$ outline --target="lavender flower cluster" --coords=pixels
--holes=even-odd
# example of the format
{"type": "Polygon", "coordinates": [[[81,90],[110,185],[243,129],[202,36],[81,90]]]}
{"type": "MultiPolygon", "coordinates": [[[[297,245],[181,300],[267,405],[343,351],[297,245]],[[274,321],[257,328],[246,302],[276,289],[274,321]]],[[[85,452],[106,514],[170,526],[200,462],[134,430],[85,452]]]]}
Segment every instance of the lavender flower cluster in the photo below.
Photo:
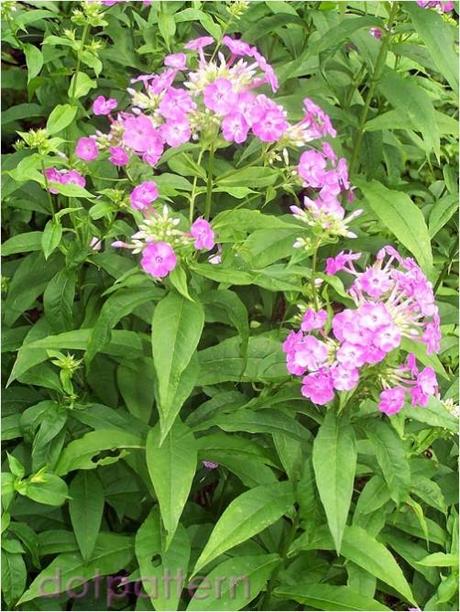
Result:
{"type": "Polygon", "coordinates": [[[440,345],[440,320],[431,284],[412,258],[403,258],[393,247],[387,246],[380,250],[373,265],[358,272],[354,262],[360,259],[361,254],[341,252],[338,256],[327,260],[326,272],[329,276],[345,270],[355,278],[347,292],[356,306],[331,315],[324,309],[306,309],[299,331],[292,331],[283,344],[288,370],[291,374],[302,377],[302,394],[316,404],[323,405],[333,400],[336,391],[353,391],[372,371],[372,379],[377,379],[381,386],[379,409],[389,415],[399,412],[408,397],[413,405],[426,406],[429,397],[438,392],[435,372],[428,366],[419,372],[414,355],[410,353],[405,365],[394,365],[395,353],[404,337],[426,345],[427,353],[438,352],[440,345]]]}
{"type": "MultiPolygon", "coordinates": [[[[167,147],[176,148],[192,140],[215,139],[219,132],[225,141],[241,145],[251,135],[275,152],[284,152],[278,159],[288,159],[287,148],[298,149],[313,141],[317,147],[302,151],[297,166],[288,168],[298,186],[307,189],[309,195],[304,197],[304,209],[294,205],[291,209],[297,218],[316,231],[336,236],[355,237],[346,225],[361,211],[356,211],[346,219],[342,198],[353,199],[346,160],[338,158],[329,143],[321,140],[335,138],[336,132],[328,115],[310,99],[304,99],[304,116],[297,124],[290,124],[285,109],[266,95],[254,93],[257,88],[267,84],[275,93],[279,86],[273,68],[256,48],[243,41],[224,36],[221,45],[208,35],[187,42],[183,52],[165,56],[163,71],[158,74],[141,75],[131,81],[128,91],[131,97],[131,108],[113,115],[118,105],[117,99],[99,96],[93,101],[92,110],[96,116],[107,116],[111,126],[108,133],[97,132],[94,136],[79,138],[75,150],[76,157],[86,163],[95,160],[101,155],[108,156],[108,161],[120,168],[128,165],[134,157],[152,167],[156,166],[167,147]],[[215,48],[209,55],[205,52],[212,44],[215,48]]],[[[129,199],[132,208],[147,216],[130,244],[117,240],[114,246],[131,248],[135,252],[142,252],[141,267],[154,277],[163,278],[175,267],[177,260],[175,249],[199,231],[204,237],[194,244],[197,249],[212,249],[215,243],[212,228],[204,218],[196,219],[188,233],[172,231],[168,214],[159,215],[152,205],[159,195],[155,180],[149,180],[137,185],[130,194],[129,199]],[[157,239],[160,233],[165,240],[157,239]]],[[[55,168],[48,168],[45,172],[52,194],[59,191],[58,183],[72,182],[83,187],[87,181],[76,169],[62,171],[55,168]]],[[[295,246],[309,246],[300,239],[295,246]]]]}

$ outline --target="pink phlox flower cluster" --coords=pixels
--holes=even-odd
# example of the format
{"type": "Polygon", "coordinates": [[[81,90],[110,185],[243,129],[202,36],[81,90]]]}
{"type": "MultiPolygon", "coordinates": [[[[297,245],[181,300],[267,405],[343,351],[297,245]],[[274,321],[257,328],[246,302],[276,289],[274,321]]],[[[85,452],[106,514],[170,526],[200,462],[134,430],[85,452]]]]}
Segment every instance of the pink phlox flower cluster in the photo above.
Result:
{"type": "Polygon", "coordinates": [[[359,308],[372,304],[382,305],[390,315],[401,336],[425,343],[428,354],[439,351],[441,338],[439,312],[436,305],[432,285],[420,268],[412,258],[403,258],[392,246],[386,246],[377,253],[375,263],[361,272],[355,268],[354,262],[359,258],[360,254],[340,252],[335,258],[328,258],[326,265],[326,274],[333,275],[340,271],[345,271],[354,276],[355,279],[348,292],[359,308]]]}
{"type": "Polygon", "coordinates": [[[453,11],[455,4],[453,1],[428,0],[417,0],[417,5],[422,8],[429,9],[433,8],[437,9],[441,12],[446,13],[453,11]]]}
{"type": "Polygon", "coordinates": [[[421,371],[417,368],[415,355],[409,353],[406,363],[394,370],[389,377],[385,387],[380,394],[379,402],[378,406],[380,411],[388,415],[396,414],[402,409],[407,400],[410,400],[413,406],[426,407],[430,397],[438,395],[438,385],[436,375],[434,371],[431,367],[424,367],[421,371]]]}
{"type": "Polygon", "coordinates": [[[141,253],[141,266],[146,273],[157,279],[161,279],[167,276],[176,266],[181,255],[188,256],[194,249],[198,251],[209,251],[215,247],[215,234],[209,222],[201,217],[197,219],[192,223],[188,232],[179,228],[180,219],[171,216],[167,206],[163,206],[163,210],[159,212],[152,205],[159,197],[158,187],[154,181],[144,181],[135,187],[130,194],[130,203],[133,210],[142,212],[143,218],[139,223],[138,230],[132,235],[129,243],[118,240],[112,243],[112,247],[129,249],[134,253],[141,253]]]}
{"type": "Polygon", "coordinates": [[[428,351],[439,350],[439,315],[435,303],[431,284],[417,265],[411,258],[404,258],[392,247],[384,247],[377,255],[375,263],[361,272],[354,265],[361,255],[357,253],[343,252],[327,260],[326,271],[330,276],[344,270],[356,277],[348,291],[355,304],[355,308],[348,308],[333,315],[330,322],[330,332],[326,333],[328,316],[325,310],[307,309],[303,315],[299,331],[292,331],[283,344],[288,372],[302,378],[301,393],[313,402],[321,405],[333,400],[336,391],[351,391],[356,388],[362,375],[370,368],[378,366],[380,373],[378,377],[383,387],[379,408],[388,414],[392,414],[400,410],[409,395],[413,405],[426,406],[429,397],[437,392],[436,375],[430,367],[418,372],[414,356],[410,356],[406,365],[393,368],[385,364],[386,357],[400,347],[404,337],[425,343],[428,351]]]}
{"type": "MultiPolygon", "coordinates": [[[[348,229],[349,223],[357,216],[361,214],[362,210],[357,210],[345,220],[346,212],[342,202],[345,195],[350,202],[351,186],[349,179],[347,161],[343,158],[337,158],[329,143],[323,142],[321,150],[311,149],[305,151],[301,154],[297,168],[297,172],[304,187],[309,190],[310,195],[304,197],[305,211],[296,206],[290,208],[294,215],[309,225],[318,226],[332,235],[344,236],[353,238],[357,235],[348,229]]],[[[305,107],[316,117],[321,116],[321,123],[315,123],[314,138],[336,135],[326,114],[310,101],[306,100],[305,107]]]]}
{"type": "MultiPolygon", "coordinates": [[[[45,169],[44,174],[48,182],[64,184],[74,184],[83,187],[86,185],[86,181],[84,177],[77,171],[72,169],[70,170],[66,170],[64,169],[60,170],[54,167],[45,169]]],[[[59,189],[53,186],[49,186],[49,192],[53,194],[59,194],[59,189]]]]}

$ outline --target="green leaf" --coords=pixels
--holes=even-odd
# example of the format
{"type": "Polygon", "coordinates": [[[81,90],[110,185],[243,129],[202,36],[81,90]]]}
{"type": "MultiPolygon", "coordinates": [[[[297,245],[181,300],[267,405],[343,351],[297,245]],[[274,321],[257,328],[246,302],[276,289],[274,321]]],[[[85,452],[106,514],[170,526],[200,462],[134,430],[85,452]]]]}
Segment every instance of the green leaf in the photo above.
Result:
{"type": "Polygon", "coordinates": [[[161,429],[161,437],[164,439],[180,408],[174,401],[183,375],[195,352],[200,339],[204,323],[204,313],[202,305],[196,302],[192,302],[176,292],[172,291],[158,303],[155,309],[152,324],[152,341],[153,361],[158,380],[158,393],[161,429]]]}
{"type": "Polygon", "coordinates": [[[1,249],[3,258],[4,257],[15,254],[33,251],[41,251],[41,244],[42,232],[36,231],[19,234],[14,236],[13,236],[4,242],[1,249]]]}
{"type": "Polygon", "coordinates": [[[23,46],[24,53],[26,58],[26,62],[28,71],[28,83],[39,74],[43,66],[43,57],[42,52],[38,48],[31,44],[27,43],[23,46]]]}
{"type": "Polygon", "coordinates": [[[167,549],[173,538],[190,491],[195,473],[197,460],[197,447],[193,434],[189,428],[177,419],[162,443],[159,424],[149,432],[146,444],[146,457],[147,465],[154,489],[159,502],[162,520],[167,533],[166,540],[167,549]]]}
{"type": "Polygon", "coordinates": [[[402,414],[403,417],[412,419],[418,422],[424,423],[432,427],[437,427],[445,429],[455,434],[458,432],[458,419],[448,411],[439,399],[434,397],[430,397],[427,406],[423,408],[423,410],[418,407],[406,406],[402,414]]]}
{"type": "Polygon", "coordinates": [[[409,121],[409,127],[414,126],[422,135],[427,148],[428,156],[433,149],[438,159],[440,155],[440,136],[438,126],[436,119],[434,107],[428,94],[417,82],[413,77],[406,78],[387,67],[378,83],[378,87],[393,107],[403,116],[408,117],[409,121]],[[406,103],[410,98],[411,104],[406,103]]]}
{"type": "Polygon", "coordinates": [[[2,549],[1,554],[1,581],[2,593],[6,603],[11,610],[22,594],[26,585],[27,571],[22,554],[14,554],[2,549]]]}
{"type": "Polygon", "coordinates": [[[87,74],[82,72],[78,72],[72,76],[72,77],[68,92],[68,95],[71,100],[80,98],[88,94],[90,90],[96,87],[97,85],[96,81],[91,79],[87,74]]]}
{"type": "Polygon", "coordinates": [[[76,271],[73,269],[63,268],[51,279],[46,288],[43,297],[44,310],[46,318],[53,332],[58,333],[68,330],[72,327],[73,321],[73,305],[76,287],[76,271]]]}
{"type": "Polygon", "coordinates": [[[262,166],[260,167],[252,167],[241,169],[236,169],[221,176],[217,181],[217,186],[221,188],[228,187],[238,187],[247,186],[251,188],[260,187],[266,187],[275,183],[279,174],[279,171],[272,168],[262,166]]]}
{"type": "Polygon", "coordinates": [[[110,342],[112,334],[112,330],[121,319],[131,313],[138,307],[146,303],[154,301],[161,294],[158,289],[152,286],[147,287],[142,286],[126,289],[122,289],[117,291],[110,296],[103,305],[96,323],[90,334],[88,345],[85,355],[85,361],[88,366],[94,358],[96,354],[103,350],[106,345],[110,342]]]}
{"type": "Polygon", "coordinates": [[[429,567],[458,567],[459,561],[458,555],[454,554],[448,554],[439,552],[437,553],[433,553],[425,557],[417,562],[418,564],[429,567]]]}
{"type": "Polygon", "coordinates": [[[339,417],[333,410],[329,409],[318,432],[313,445],[313,463],[317,487],[326,513],[329,528],[333,538],[337,552],[340,552],[343,533],[346,523],[352,497],[357,457],[356,443],[354,431],[345,417],[339,417]]]}
{"type": "Polygon", "coordinates": [[[176,31],[176,25],[175,21],[174,16],[166,12],[161,11],[158,16],[158,26],[160,33],[168,47],[176,31]]]}
{"type": "Polygon", "coordinates": [[[70,125],[76,116],[77,111],[77,107],[69,104],[62,104],[55,107],[48,118],[46,128],[49,135],[53,135],[60,132],[70,125]]]}
{"type": "Polygon", "coordinates": [[[46,225],[44,231],[42,235],[42,248],[44,255],[46,261],[54,250],[59,246],[62,236],[62,227],[61,223],[57,220],[50,220],[46,225]]]}
{"type": "Polygon", "coordinates": [[[228,550],[259,533],[278,520],[290,510],[294,502],[294,498],[292,486],[289,482],[279,482],[275,484],[262,485],[245,492],[231,502],[219,519],[212,532],[193,570],[195,576],[199,570],[228,550]]]}
{"type": "Polygon", "coordinates": [[[71,471],[79,469],[84,470],[94,469],[100,465],[108,465],[117,461],[127,453],[121,449],[140,449],[144,447],[142,438],[128,431],[124,432],[113,429],[91,431],[80,438],[69,443],[63,451],[56,467],[56,473],[60,475],[65,475],[71,471]],[[102,451],[112,451],[107,453],[102,451]]]}
{"type": "Polygon", "coordinates": [[[89,561],[91,559],[95,546],[101,523],[104,505],[104,496],[102,484],[96,475],[92,472],[84,471],[79,471],[72,481],[69,490],[71,499],[69,502],[69,512],[72,525],[79,548],[82,556],[85,561],[89,561]]]}
{"type": "Polygon", "coordinates": [[[5,325],[12,326],[21,314],[32,306],[37,298],[43,293],[49,281],[58,271],[60,262],[57,258],[53,257],[46,263],[42,253],[31,253],[22,259],[14,274],[9,286],[4,308],[5,316],[5,325]]]}
{"type": "Polygon", "coordinates": [[[280,339],[268,336],[261,335],[249,338],[246,356],[241,354],[241,340],[239,336],[229,338],[216,345],[198,352],[200,363],[200,384],[205,385],[216,384],[229,381],[241,381],[262,382],[279,381],[287,378],[288,374],[286,368],[285,357],[282,352],[280,339]]]}
{"type": "Polygon", "coordinates": [[[66,483],[60,478],[57,475],[48,473],[41,473],[34,476],[30,477],[26,483],[24,494],[29,498],[39,503],[54,506],[61,506],[68,498],[68,492],[66,483]]]}
{"type": "Polygon", "coordinates": [[[302,582],[293,586],[289,585],[277,587],[274,592],[275,596],[285,599],[292,599],[314,610],[320,610],[331,611],[336,610],[343,611],[348,610],[353,611],[360,610],[364,611],[375,610],[390,610],[388,608],[376,600],[365,596],[347,586],[338,586],[326,584],[302,584],[302,582]]]}
{"type": "Polygon", "coordinates": [[[118,387],[127,408],[131,414],[146,423],[149,423],[154,401],[154,376],[152,360],[146,358],[140,361],[121,363],[117,370],[117,379],[118,387]],[[139,384],[139,380],[142,380],[142,385],[139,384]]]}
{"type": "Polygon", "coordinates": [[[354,181],[362,191],[367,204],[377,217],[411,253],[415,257],[426,274],[431,277],[433,270],[433,263],[429,233],[422,212],[411,200],[408,195],[399,191],[389,189],[377,181],[366,182],[361,179],[354,181]]]}
{"type": "Polygon", "coordinates": [[[344,535],[342,551],[343,556],[352,561],[396,590],[411,603],[415,603],[411,589],[400,567],[386,547],[375,539],[366,531],[360,527],[354,525],[346,527],[344,535]]]}
{"type": "Polygon", "coordinates": [[[405,11],[409,13],[414,27],[428,49],[432,58],[438,69],[450,85],[453,91],[457,94],[459,86],[458,77],[458,55],[455,44],[455,26],[447,23],[435,10],[421,10],[414,2],[405,2],[401,5],[405,11]]]}
{"type": "Polygon", "coordinates": [[[135,552],[139,566],[140,574],[144,589],[150,598],[155,610],[177,610],[181,592],[181,584],[176,584],[172,590],[169,583],[164,579],[166,575],[178,580],[177,576],[186,577],[191,550],[189,537],[184,527],[180,523],[167,551],[163,549],[161,523],[158,508],[154,508],[139,528],[135,538],[135,552]],[[158,564],[153,563],[158,559],[162,561],[158,564]]]}
{"type": "Polygon", "coordinates": [[[226,560],[218,565],[204,578],[196,591],[187,608],[188,612],[211,611],[231,611],[244,609],[263,589],[281,558],[276,554],[263,554],[265,555],[241,556],[226,560]]]}
{"type": "Polygon", "coordinates": [[[376,419],[373,419],[366,422],[366,433],[374,448],[376,457],[393,500],[398,504],[407,499],[410,487],[410,467],[404,442],[388,422],[376,419]]]}
{"type": "Polygon", "coordinates": [[[134,555],[132,538],[123,535],[108,533],[100,533],[91,561],[85,562],[79,553],[65,553],[57,555],[53,560],[33,581],[18,603],[22,604],[38,597],[48,597],[65,591],[70,580],[73,589],[98,576],[110,575],[128,567],[134,555]]]}

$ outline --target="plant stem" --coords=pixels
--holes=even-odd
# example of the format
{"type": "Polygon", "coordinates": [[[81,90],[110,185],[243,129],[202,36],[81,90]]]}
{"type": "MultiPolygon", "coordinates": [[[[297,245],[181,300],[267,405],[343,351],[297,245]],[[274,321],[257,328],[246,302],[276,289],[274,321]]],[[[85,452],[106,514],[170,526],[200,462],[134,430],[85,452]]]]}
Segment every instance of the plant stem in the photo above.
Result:
{"type": "Polygon", "coordinates": [[[287,536],[284,540],[280,552],[281,561],[273,573],[268,583],[266,592],[264,596],[261,600],[259,607],[258,605],[259,610],[266,610],[270,609],[268,606],[274,587],[276,579],[286,560],[287,554],[297,531],[298,523],[297,513],[292,522],[290,530],[287,536]]]}
{"type": "Polygon", "coordinates": [[[441,285],[448,271],[456,252],[458,245],[455,239],[454,242],[449,252],[448,257],[438,277],[434,286],[433,291],[436,295],[438,289],[441,285]]]}
{"type": "Polygon", "coordinates": [[[212,176],[214,159],[214,146],[211,146],[209,153],[208,165],[207,174],[207,182],[206,197],[204,213],[206,220],[209,220],[211,211],[212,200],[212,196],[213,178],[212,176]]]}
{"type": "MultiPolygon", "coordinates": [[[[191,224],[193,222],[194,212],[194,208],[196,196],[196,192],[198,176],[195,176],[193,182],[191,195],[190,200],[190,205],[189,220],[191,224]]],[[[197,164],[200,165],[202,160],[202,157],[204,153],[204,149],[201,149],[197,160],[197,164]]]]}
{"type": "Polygon", "coordinates": [[[55,212],[54,209],[54,205],[53,200],[51,194],[49,190],[49,184],[45,171],[45,167],[43,159],[41,159],[41,165],[42,173],[44,178],[46,190],[48,195],[48,198],[52,215],[54,217],[55,212]]]}
{"type": "Polygon", "coordinates": [[[315,310],[319,311],[319,305],[317,292],[315,283],[316,277],[317,258],[319,245],[319,239],[315,245],[314,250],[312,256],[312,266],[310,283],[315,307],[315,310]]]}
{"type": "Polygon", "coordinates": [[[88,33],[89,25],[85,24],[82,34],[81,45],[77,53],[77,62],[74,76],[74,80],[72,84],[72,88],[69,96],[72,102],[75,98],[76,88],[79,70],[80,70],[81,60],[81,52],[83,51],[86,39],[88,33]]]}
{"type": "Polygon", "coordinates": [[[364,107],[360,118],[357,136],[350,163],[350,174],[353,174],[357,168],[359,160],[364,133],[364,129],[375,92],[377,84],[381,76],[386,63],[388,49],[392,34],[392,25],[398,9],[398,2],[393,2],[385,31],[377,58],[374,71],[370,83],[364,107]]]}

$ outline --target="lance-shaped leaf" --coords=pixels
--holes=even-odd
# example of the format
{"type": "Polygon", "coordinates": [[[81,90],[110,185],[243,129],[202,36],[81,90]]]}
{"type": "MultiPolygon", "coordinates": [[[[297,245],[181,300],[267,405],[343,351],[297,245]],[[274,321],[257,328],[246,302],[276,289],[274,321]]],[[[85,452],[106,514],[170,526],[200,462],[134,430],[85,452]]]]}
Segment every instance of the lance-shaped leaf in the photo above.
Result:
{"type": "Polygon", "coordinates": [[[152,324],[152,345],[154,365],[158,381],[158,396],[162,439],[164,439],[173,421],[170,417],[171,412],[175,418],[180,407],[175,399],[182,377],[194,354],[201,336],[204,322],[204,311],[200,303],[190,301],[175,291],[172,291],[158,303],[155,309],[152,324]]]}
{"type": "Polygon", "coordinates": [[[216,524],[207,543],[198,560],[194,569],[194,575],[203,567],[226,551],[256,535],[275,522],[288,512],[294,502],[292,484],[286,481],[273,484],[259,486],[245,492],[231,502],[216,524]]]}
{"type": "Polygon", "coordinates": [[[177,420],[166,436],[165,440],[161,442],[161,431],[158,425],[149,432],[146,444],[146,459],[149,472],[159,503],[162,520],[167,533],[166,540],[167,549],[174,536],[181,515],[189,494],[195,473],[197,460],[197,448],[195,439],[190,429],[184,424],[177,420]]]}
{"type": "Polygon", "coordinates": [[[316,481],[322,503],[325,510],[329,528],[333,538],[337,552],[340,552],[342,538],[348,514],[352,496],[357,457],[355,434],[346,417],[339,417],[331,408],[327,412],[313,445],[313,463],[316,481]]]}

